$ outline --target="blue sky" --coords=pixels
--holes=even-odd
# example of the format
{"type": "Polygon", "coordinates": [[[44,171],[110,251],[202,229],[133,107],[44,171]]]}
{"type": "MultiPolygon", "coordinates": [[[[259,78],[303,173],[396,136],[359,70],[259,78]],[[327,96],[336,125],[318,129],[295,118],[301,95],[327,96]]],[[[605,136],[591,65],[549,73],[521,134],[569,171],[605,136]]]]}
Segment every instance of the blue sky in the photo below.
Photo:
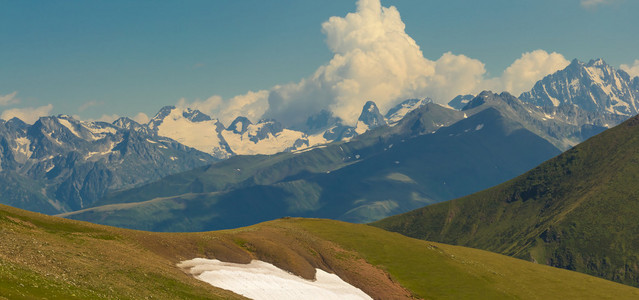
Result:
{"type": "MultiPolygon", "coordinates": [[[[321,25],[332,16],[343,18],[348,12],[356,12],[356,1],[328,0],[263,1],[257,0],[223,1],[0,1],[0,111],[47,107],[33,113],[70,114],[86,119],[132,116],[142,112],[152,117],[162,106],[180,103],[202,108],[205,112],[222,114],[221,105],[230,106],[235,96],[264,90],[264,97],[278,85],[297,84],[296,90],[308,88],[298,86],[303,78],[309,79],[322,66],[328,65],[336,53],[327,44],[327,36],[321,25]],[[212,96],[218,96],[215,109],[206,109],[212,96]]],[[[484,79],[501,76],[502,72],[525,53],[540,49],[562,55],[566,60],[602,58],[615,67],[625,64],[631,67],[639,57],[638,20],[639,1],[629,0],[539,0],[433,1],[381,0],[382,7],[395,6],[405,26],[405,32],[417,45],[427,60],[436,61],[448,52],[481,62],[485,70],[477,70],[484,79]]],[[[299,97],[342,97],[342,100],[328,100],[314,106],[335,110],[348,109],[338,101],[351,101],[352,93],[346,96],[313,91],[306,93],[299,92],[299,97]]],[[[269,107],[259,106],[251,116],[255,118],[265,115],[285,118],[295,109],[275,110],[271,97],[269,107]]],[[[389,92],[381,102],[391,105],[398,100],[390,98],[434,91],[432,81],[429,88],[407,91],[389,92]]],[[[279,102],[290,103],[296,101],[293,97],[279,102]]],[[[363,92],[361,97],[375,97],[363,92]]]]}

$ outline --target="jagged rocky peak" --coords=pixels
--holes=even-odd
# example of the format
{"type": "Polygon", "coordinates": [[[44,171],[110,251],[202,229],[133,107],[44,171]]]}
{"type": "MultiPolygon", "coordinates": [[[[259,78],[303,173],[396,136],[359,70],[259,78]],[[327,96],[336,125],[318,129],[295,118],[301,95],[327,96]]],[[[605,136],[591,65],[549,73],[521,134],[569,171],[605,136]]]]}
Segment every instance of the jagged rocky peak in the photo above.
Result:
{"type": "Polygon", "coordinates": [[[380,112],[375,102],[371,101],[367,101],[364,106],[358,120],[359,121],[366,125],[370,128],[378,127],[386,124],[385,120],[383,116],[380,112]]]}
{"type": "Polygon", "coordinates": [[[0,119],[0,124],[5,125],[3,126],[11,130],[25,130],[30,126],[20,119],[16,117],[14,117],[7,121],[1,120],[0,119]]]}
{"type": "Polygon", "coordinates": [[[135,121],[127,117],[120,117],[112,123],[114,125],[120,128],[127,129],[132,129],[134,130],[142,126],[143,125],[141,125],[135,121]]]}
{"type": "Polygon", "coordinates": [[[246,132],[251,124],[253,123],[247,118],[242,116],[238,116],[228,127],[227,130],[229,130],[237,134],[242,134],[246,132]]]}
{"type": "Polygon", "coordinates": [[[349,126],[343,125],[338,125],[332,127],[328,129],[323,133],[322,137],[328,141],[338,141],[347,140],[358,135],[354,128],[349,126]]]}
{"type": "Polygon", "coordinates": [[[595,59],[585,63],[575,59],[564,69],[549,75],[537,82],[531,91],[523,93],[520,97],[521,100],[538,106],[548,106],[575,105],[587,111],[594,112],[605,112],[629,116],[639,113],[639,86],[626,72],[616,69],[609,65],[602,59],[595,59]]]}
{"type": "Polygon", "coordinates": [[[213,119],[209,116],[196,109],[178,107],[174,106],[165,106],[149,121],[148,127],[153,131],[158,131],[161,126],[169,121],[174,128],[176,126],[175,122],[181,123],[185,122],[192,123],[212,123],[215,131],[219,133],[224,129],[223,124],[216,119],[213,119]]]}
{"type": "Polygon", "coordinates": [[[484,104],[487,102],[491,101],[497,96],[491,91],[482,91],[482,92],[472,99],[464,106],[462,110],[467,110],[475,108],[484,104]]]}
{"type": "Polygon", "coordinates": [[[367,131],[374,128],[386,125],[386,121],[379,111],[377,105],[372,101],[368,101],[364,106],[358,120],[355,130],[356,134],[362,134],[367,131]]]}
{"type": "Polygon", "coordinates": [[[166,117],[170,115],[172,111],[177,107],[174,106],[163,106],[158,112],[149,122],[148,126],[152,129],[154,129],[158,127],[163,121],[166,117]]]}
{"type": "Polygon", "coordinates": [[[193,122],[200,122],[207,121],[211,120],[211,117],[207,115],[196,109],[186,108],[185,108],[182,113],[183,117],[193,122]]]}
{"type": "Polygon", "coordinates": [[[459,95],[454,98],[449,102],[448,101],[448,106],[452,107],[452,108],[457,110],[461,110],[476,96],[472,95],[468,94],[469,95],[459,95]]]}
{"type": "Polygon", "coordinates": [[[588,66],[608,66],[608,64],[601,58],[596,58],[598,59],[593,59],[589,61],[588,66]]]}
{"type": "Polygon", "coordinates": [[[278,133],[282,132],[284,130],[283,125],[279,122],[273,119],[262,119],[258,123],[254,125],[254,131],[250,135],[250,140],[256,143],[260,141],[269,137],[269,134],[274,136],[278,133]]]}
{"type": "Polygon", "coordinates": [[[402,119],[409,113],[414,110],[427,104],[434,102],[429,98],[425,98],[423,99],[409,99],[404,101],[393,107],[386,113],[385,117],[388,124],[394,124],[398,122],[402,119]]]}
{"type": "Polygon", "coordinates": [[[511,94],[507,92],[503,92],[500,94],[493,93],[492,91],[483,91],[475,97],[469,101],[467,105],[463,107],[462,111],[466,111],[477,107],[486,104],[498,105],[500,103],[506,103],[510,105],[514,104],[514,102],[521,103],[521,101],[511,94]]]}

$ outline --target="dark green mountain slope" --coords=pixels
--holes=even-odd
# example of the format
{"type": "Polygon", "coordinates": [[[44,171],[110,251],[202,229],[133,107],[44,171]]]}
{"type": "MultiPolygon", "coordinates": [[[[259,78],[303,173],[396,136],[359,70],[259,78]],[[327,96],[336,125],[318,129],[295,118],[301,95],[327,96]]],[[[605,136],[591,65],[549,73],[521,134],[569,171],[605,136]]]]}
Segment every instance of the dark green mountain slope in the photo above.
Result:
{"type": "Polygon", "coordinates": [[[639,117],[635,117],[594,137],[523,175],[496,187],[462,198],[429,206],[376,222],[375,226],[418,238],[484,249],[566,269],[573,270],[632,285],[639,286],[639,117]]]}
{"type": "Polygon", "coordinates": [[[559,154],[558,150],[545,140],[525,129],[517,122],[504,116],[496,109],[490,107],[434,133],[403,140],[384,139],[380,137],[317,149],[280,160],[273,164],[271,160],[265,160],[271,166],[254,173],[262,177],[249,177],[229,189],[215,189],[220,182],[232,180],[235,175],[224,177],[221,165],[233,175],[260,165],[260,158],[252,157],[253,163],[237,167],[237,162],[231,166],[242,171],[229,170],[224,163],[179,176],[173,176],[153,185],[121,194],[124,199],[142,199],[134,203],[114,204],[87,209],[63,215],[69,218],[122,227],[158,231],[200,231],[244,226],[284,216],[317,217],[337,219],[355,222],[368,222],[436,202],[462,196],[497,184],[524,172],[550,157],[559,154]],[[322,161],[329,161],[322,171],[315,168],[322,161]],[[199,190],[189,189],[198,181],[199,190]],[[345,160],[334,160],[333,156],[340,158],[348,154],[345,160]],[[368,147],[352,147],[368,143],[368,147]],[[165,196],[160,193],[176,192],[165,196]]]}

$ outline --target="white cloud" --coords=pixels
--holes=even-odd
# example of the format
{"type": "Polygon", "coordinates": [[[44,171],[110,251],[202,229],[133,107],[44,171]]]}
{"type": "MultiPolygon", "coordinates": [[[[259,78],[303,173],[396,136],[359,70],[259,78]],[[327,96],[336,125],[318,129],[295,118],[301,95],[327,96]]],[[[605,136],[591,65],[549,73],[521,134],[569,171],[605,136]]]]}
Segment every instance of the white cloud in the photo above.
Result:
{"type": "Polygon", "coordinates": [[[486,73],[484,64],[478,60],[470,58],[464,55],[455,55],[449,52],[443,55],[435,63],[435,73],[428,78],[428,87],[423,91],[421,95],[416,95],[417,98],[422,98],[428,96],[436,100],[440,103],[446,103],[456,96],[462,94],[475,94],[483,88],[485,84],[483,76],[486,73]]]}
{"type": "Polygon", "coordinates": [[[314,74],[295,83],[278,85],[267,91],[252,92],[226,100],[216,95],[203,101],[197,100],[191,103],[182,98],[177,105],[195,108],[220,119],[226,124],[241,114],[252,120],[263,118],[274,118],[287,125],[299,125],[304,123],[308,116],[327,108],[350,125],[355,124],[365,102],[372,99],[383,113],[399,102],[409,98],[431,97],[438,103],[446,103],[459,94],[475,94],[485,89],[491,89],[497,92],[507,90],[516,95],[532,87],[535,81],[569,64],[560,54],[538,50],[524,54],[497,78],[487,78],[484,64],[476,59],[447,52],[435,61],[424,57],[419,45],[405,32],[405,26],[396,7],[383,7],[379,0],[358,0],[356,12],[348,14],[344,17],[332,17],[321,25],[326,38],[327,45],[334,55],[328,63],[319,67],[314,74]]]}
{"type": "Polygon", "coordinates": [[[243,116],[253,121],[258,121],[265,112],[268,107],[268,103],[269,91],[263,90],[256,92],[250,91],[243,95],[239,95],[229,99],[225,100],[221,97],[217,95],[212,96],[205,100],[197,100],[190,102],[183,98],[179,100],[176,106],[184,108],[187,107],[198,110],[213,117],[218,119],[227,126],[238,116],[243,116]]]}
{"type": "Polygon", "coordinates": [[[407,34],[399,13],[395,7],[382,7],[379,0],[360,0],[357,4],[357,12],[348,14],[344,17],[332,17],[322,25],[328,47],[334,52],[334,56],[329,63],[319,68],[312,77],[306,79],[297,84],[291,84],[274,88],[269,99],[269,110],[266,115],[281,120],[293,120],[293,123],[300,123],[304,117],[323,108],[328,108],[348,123],[355,124],[364,103],[369,100],[374,100],[383,112],[402,99],[408,98],[424,92],[428,84],[428,79],[435,73],[436,63],[425,58],[416,42],[407,34]]]}
{"type": "Polygon", "coordinates": [[[82,112],[92,107],[94,107],[102,105],[104,103],[95,100],[91,100],[91,101],[86,102],[79,106],[78,108],[78,112],[82,112]]]}
{"type": "Polygon", "coordinates": [[[133,117],[131,119],[137,122],[137,123],[144,124],[148,123],[150,119],[148,115],[142,112],[140,112],[133,117]]]}
{"type": "Polygon", "coordinates": [[[298,83],[275,87],[271,91],[267,116],[299,124],[311,113],[327,108],[351,125],[355,123],[364,103],[369,100],[375,101],[383,113],[404,99],[430,97],[439,103],[446,103],[459,94],[477,93],[484,89],[507,90],[516,95],[533,86],[536,81],[570,63],[559,54],[538,50],[524,54],[507,69],[500,78],[485,78],[486,72],[484,64],[479,60],[447,52],[435,61],[425,58],[417,43],[407,34],[399,13],[395,7],[382,7],[379,0],[359,0],[356,12],[343,17],[332,17],[321,26],[326,35],[328,47],[334,52],[334,57],[329,63],[319,68],[313,76],[298,83]]]}
{"type": "Polygon", "coordinates": [[[99,121],[104,122],[111,123],[120,118],[120,116],[116,114],[110,114],[112,115],[104,114],[96,120],[94,121],[99,121]]]}
{"type": "Polygon", "coordinates": [[[5,106],[14,104],[19,103],[19,99],[17,97],[16,99],[17,91],[13,91],[15,92],[5,95],[0,95],[0,106],[5,106]]]}
{"type": "Polygon", "coordinates": [[[630,75],[632,77],[634,77],[639,76],[639,60],[635,60],[633,65],[629,65],[623,64],[620,66],[620,69],[624,71],[630,75]]]}
{"type": "Polygon", "coordinates": [[[547,75],[563,69],[571,63],[562,55],[555,52],[549,53],[543,50],[536,50],[534,51],[525,53],[504,71],[499,81],[498,90],[505,90],[516,96],[520,95],[523,92],[530,90],[536,82],[542,79],[547,75]]]}
{"type": "Polygon", "coordinates": [[[3,111],[1,115],[0,114],[0,119],[8,120],[14,117],[16,117],[20,119],[26,123],[32,124],[37,121],[39,117],[45,116],[49,116],[53,108],[52,103],[47,105],[34,108],[33,107],[21,108],[16,108],[10,109],[3,111]]]}

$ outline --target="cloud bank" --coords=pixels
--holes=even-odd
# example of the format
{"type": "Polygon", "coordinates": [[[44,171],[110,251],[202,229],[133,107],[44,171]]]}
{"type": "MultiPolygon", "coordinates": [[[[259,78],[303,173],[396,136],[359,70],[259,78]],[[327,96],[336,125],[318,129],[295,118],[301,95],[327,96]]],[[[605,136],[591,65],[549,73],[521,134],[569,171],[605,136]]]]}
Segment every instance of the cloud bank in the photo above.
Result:
{"type": "Polygon", "coordinates": [[[17,91],[13,91],[15,92],[5,95],[0,95],[0,106],[6,106],[14,104],[19,103],[19,99],[17,97],[16,99],[17,91]]]}
{"type": "Polygon", "coordinates": [[[538,81],[547,75],[563,69],[571,63],[562,55],[555,52],[549,53],[543,50],[536,50],[534,51],[525,53],[504,71],[500,78],[487,80],[487,88],[493,83],[495,90],[503,90],[517,96],[526,91],[530,90],[534,85],[538,81]]]}
{"type": "Polygon", "coordinates": [[[447,52],[435,61],[425,58],[419,46],[405,31],[405,26],[396,7],[383,7],[379,0],[358,0],[356,12],[348,14],[344,17],[332,17],[322,24],[322,31],[326,36],[327,45],[334,55],[328,63],[319,67],[312,75],[297,82],[275,86],[267,91],[252,92],[229,99],[213,96],[205,100],[188,101],[182,98],[177,105],[195,108],[220,119],[226,126],[236,117],[242,115],[254,121],[263,118],[274,118],[288,125],[299,125],[304,123],[309,115],[316,113],[323,109],[329,110],[349,124],[355,124],[365,102],[371,100],[376,102],[382,113],[405,99],[430,97],[436,102],[444,104],[459,94],[475,94],[485,89],[500,91],[506,90],[516,95],[531,88],[541,78],[570,64],[562,55],[539,50],[525,53],[503,72],[501,77],[487,78],[485,66],[481,61],[462,55],[447,52]]]}
{"type": "Polygon", "coordinates": [[[53,108],[52,103],[47,105],[34,108],[33,107],[21,108],[15,108],[6,110],[0,115],[0,119],[9,120],[16,117],[29,124],[33,124],[41,117],[50,115],[53,108]]]}
{"type": "Polygon", "coordinates": [[[150,120],[149,116],[146,114],[142,112],[139,112],[139,113],[131,118],[133,120],[137,122],[137,123],[144,124],[148,123],[150,120]]]}
{"type": "Polygon", "coordinates": [[[633,65],[629,65],[623,64],[620,66],[620,69],[626,72],[632,77],[634,77],[639,76],[639,60],[635,60],[633,65]]]}

